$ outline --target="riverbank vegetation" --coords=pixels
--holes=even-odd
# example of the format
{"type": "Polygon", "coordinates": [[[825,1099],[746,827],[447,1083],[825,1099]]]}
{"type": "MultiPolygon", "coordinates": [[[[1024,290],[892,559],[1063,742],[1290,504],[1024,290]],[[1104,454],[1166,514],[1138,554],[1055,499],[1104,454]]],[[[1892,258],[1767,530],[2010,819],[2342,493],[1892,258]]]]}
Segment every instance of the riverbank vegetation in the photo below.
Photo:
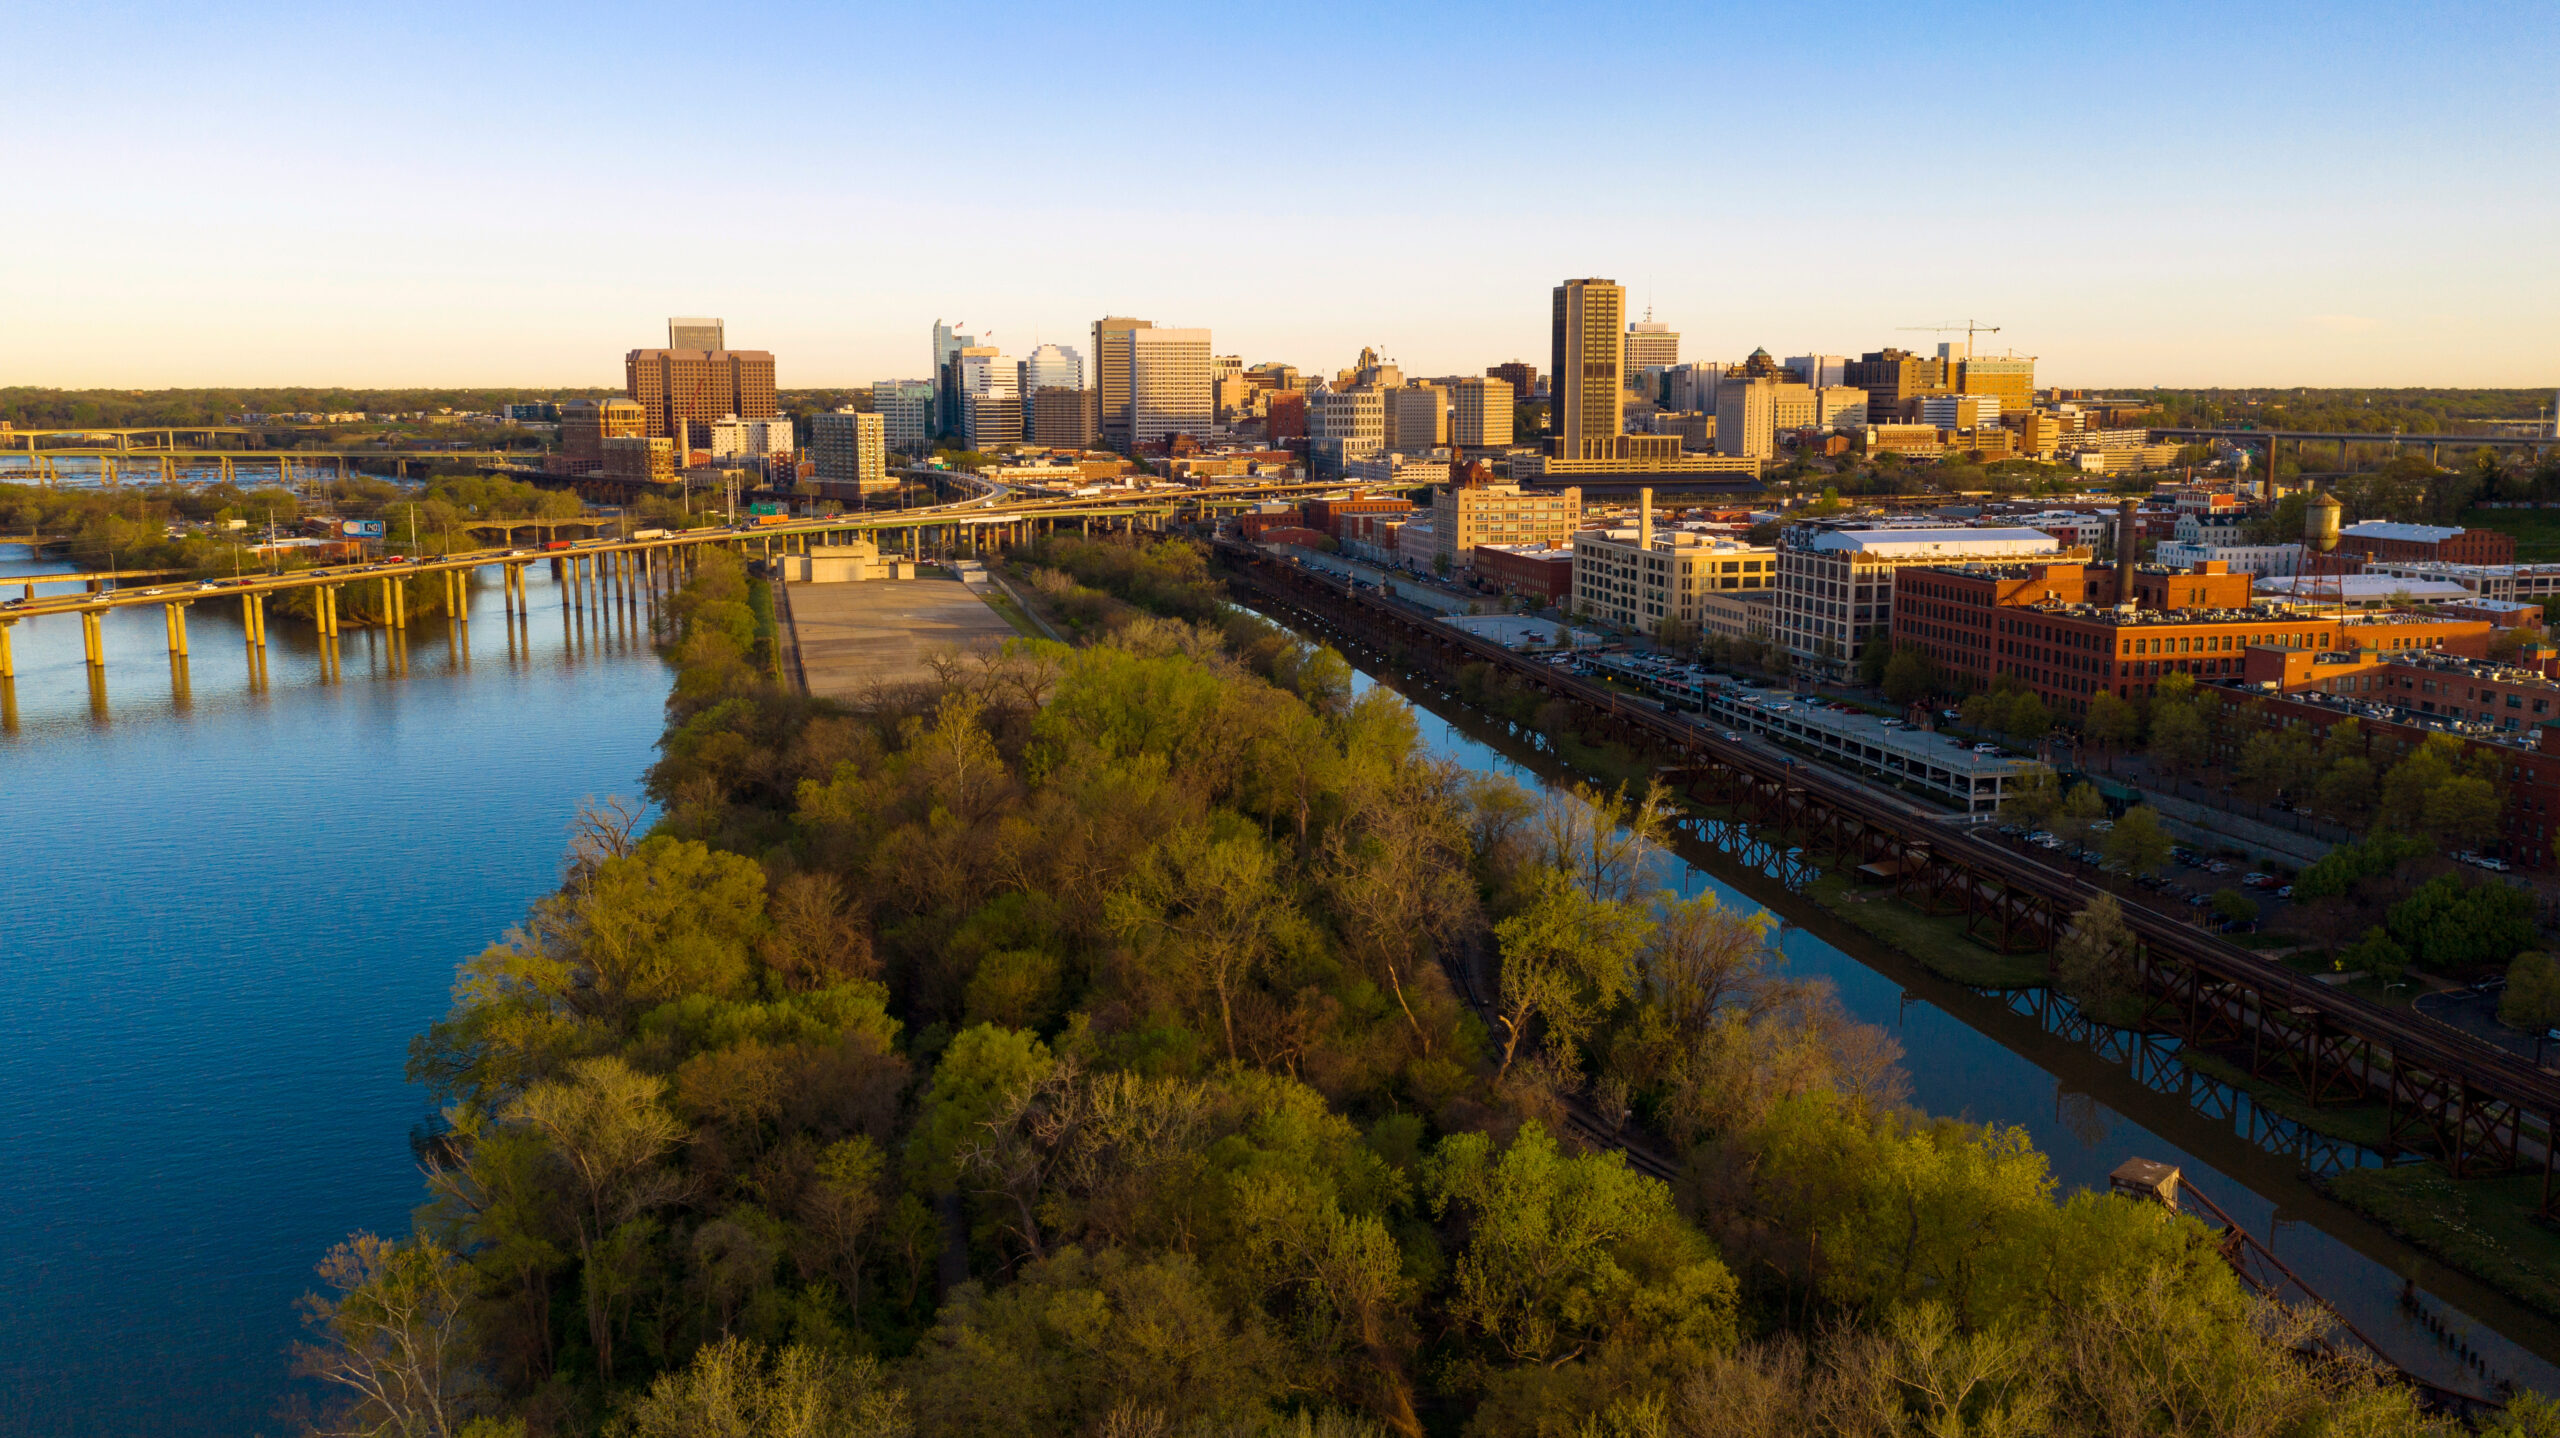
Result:
{"type": "Polygon", "coordinates": [[[451,1014],[413,1045],[411,1070],[447,1107],[415,1233],[350,1239],[324,1266],[304,1368],[343,1401],[321,1430],[510,1434],[1645,1435],[2444,1432],[2366,1368],[2306,1350],[2314,1319],[2253,1299],[2194,1221],[2118,1196],[2058,1195],[2024,1133],[1930,1118],[1904,1107],[1896,1046],[1783,966],[1754,917],[1650,890],[1644,860],[1667,815],[1660,792],[1534,792],[1431,762],[1402,700],[1355,686],[1341,657],[1239,615],[1211,625],[1149,612],[1216,593],[1174,545],[1058,563],[1132,609],[1081,647],[1015,641],[898,712],[851,713],[774,687],[756,666],[747,575],[714,550],[674,601],[676,677],[648,829],[611,810],[588,816],[559,890],[460,973],[451,1014]],[[1668,1152],[1668,1183],[1615,1147],[1668,1152]]]}

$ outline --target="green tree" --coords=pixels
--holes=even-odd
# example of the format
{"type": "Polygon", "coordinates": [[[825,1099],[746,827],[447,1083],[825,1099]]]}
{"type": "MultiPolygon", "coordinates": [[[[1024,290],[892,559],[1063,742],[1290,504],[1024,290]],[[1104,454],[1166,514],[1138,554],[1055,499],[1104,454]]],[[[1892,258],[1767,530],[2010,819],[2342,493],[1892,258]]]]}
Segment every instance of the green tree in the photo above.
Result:
{"type": "Polygon", "coordinates": [[[1609,1339],[1674,1345],[1700,1356],[1729,1347],[1735,1332],[1736,1284],[1704,1240],[1680,1218],[1665,1184],[1632,1172],[1615,1152],[1568,1159],[1538,1123],[1530,1122],[1500,1151],[1483,1133],[1456,1133],[1441,1141],[1424,1173],[1424,1185],[1436,1211],[1465,1219],[1467,1242],[1454,1264],[1451,1315],[1515,1363],[1554,1364],[1609,1339]]]}
{"type": "Polygon", "coordinates": [[[1882,670],[1881,683],[1886,696],[1897,704],[1908,705],[1924,699],[1937,688],[1939,681],[1934,662],[1924,650],[1908,645],[1896,648],[1882,670]]]}
{"type": "Polygon", "coordinates": [[[2111,895],[2099,894],[2088,902],[2054,946],[2055,983],[2090,1015],[2115,1023],[2126,1008],[2141,997],[2141,979],[2138,967],[2135,937],[2124,921],[2121,907],[2111,895]]]}
{"type": "Polygon", "coordinates": [[[2560,965],[2548,951],[2530,950],[2518,953],[2508,968],[2507,983],[2499,1004],[2499,1019],[2509,1026],[2537,1035],[2560,1024],[2560,965]]]}
{"type": "Polygon", "coordinates": [[[2051,713],[2041,697],[2031,692],[2022,692],[2013,697],[2001,722],[2001,729],[2012,740],[2022,745],[2031,745],[2045,736],[2052,727],[2051,713]]]}
{"type": "Polygon", "coordinates": [[[2498,794],[2489,782],[2471,774],[2455,774],[2426,793],[2421,810],[2425,832],[2441,846],[2471,849],[2492,841],[2498,833],[2502,806],[2498,794]]]}
{"type": "Polygon", "coordinates": [[[2105,803],[2093,784],[2083,783],[2071,787],[2065,794],[2051,817],[2050,826],[2056,835],[2075,845],[2085,845],[2093,831],[2093,825],[2106,817],[2105,803]]]}
{"type": "Polygon", "coordinates": [[[2110,864],[2128,874],[2139,875],[2155,872],[2169,861],[2174,844],[2160,824],[2156,813],[2148,805],[2139,805],[2130,809],[2117,821],[2101,846],[2110,864]]]}
{"type": "Polygon", "coordinates": [[[2274,803],[2281,794],[2300,796],[2311,789],[2316,768],[2314,750],[2308,737],[2296,731],[2262,731],[2251,736],[2244,747],[2236,771],[2244,793],[2256,803],[2274,803]]]}
{"type": "Polygon", "coordinates": [[[1504,1032],[1499,1074],[1508,1073],[1532,1027],[1543,1026],[1542,1042],[1557,1065],[1569,1070],[1576,1064],[1578,1048],[1602,1009],[1626,993],[1632,981],[1634,955],[1651,927],[1633,905],[1593,896],[1560,870],[1542,866],[1535,872],[1527,903],[1493,930],[1500,958],[1496,1017],[1504,1032]]]}
{"type": "Polygon", "coordinates": [[[2110,752],[2127,748],[2135,742],[2140,732],[2140,716],[2135,707],[2109,691],[2102,690],[2091,699],[2083,724],[2084,734],[2110,752]]]}
{"type": "Polygon", "coordinates": [[[1266,954],[1267,927],[1276,898],[1274,856],[1256,833],[1235,831],[1220,833],[1202,824],[1179,828],[1147,852],[1128,884],[1112,896],[1106,912],[1112,928],[1126,936],[1158,938],[1157,955],[1186,974],[1192,989],[1212,996],[1229,1058],[1237,1055],[1234,1004],[1266,954]]]}
{"type": "Polygon", "coordinates": [[[1889,630],[1882,626],[1871,626],[1862,633],[1857,670],[1859,682],[1872,688],[1883,682],[1894,652],[1891,646],[1889,630]]]}
{"type": "Polygon", "coordinates": [[[2056,773],[2042,764],[2027,767],[2007,783],[1999,814],[2007,822],[2032,829],[2044,827],[2062,805],[2062,785],[2056,773]]]}
{"type": "Polygon", "coordinates": [[[460,1434],[465,1422],[489,1397],[471,1360],[464,1312],[471,1296],[469,1270],[430,1236],[402,1243],[360,1233],[333,1248],[317,1269],[331,1296],[306,1295],[300,1304],[305,1321],[322,1341],[295,1345],[297,1373],[321,1381],[336,1398],[341,1432],[434,1436],[460,1434]]]}
{"type": "Polygon", "coordinates": [[[2314,800],[2322,814],[2352,826],[2359,825],[2371,815],[2375,800],[2375,779],[2373,767],[2366,759],[2353,754],[2344,754],[2330,761],[2321,775],[2313,792],[2314,800]]]}
{"type": "Polygon", "coordinates": [[[2204,718],[2192,700],[2155,699],[2146,752],[2154,769],[2170,778],[2190,774],[2202,766],[2209,752],[2209,732],[2204,718]]]}
{"type": "Polygon", "coordinates": [[[2210,908],[2217,917],[2236,924],[2246,924],[2256,921],[2257,908],[2246,894],[2235,888],[2225,887],[2216,890],[2211,897],[2210,908]]]}
{"type": "Polygon", "coordinates": [[[568,1217],[584,1268],[588,1324],[600,1373],[610,1382],[615,1359],[604,1248],[616,1233],[677,1196],[681,1180],[659,1162],[683,1136],[681,1126],[659,1104],[665,1083],[611,1055],[576,1061],[565,1080],[535,1084],[509,1110],[510,1121],[546,1139],[573,1199],[568,1217]]]}
{"type": "Polygon", "coordinates": [[[2409,955],[2381,926],[2373,926],[2341,954],[2338,962],[2341,969],[2350,972],[2362,972],[2384,981],[2396,981],[2404,975],[2409,963],[2409,955]]]}
{"type": "Polygon", "coordinates": [[[865,1438],[905,1438],[915,1430],[906,1415],[904,1391],[890,1384],[877,1361],[866,1356],[847,1357],[794,1343],[775,1352],[734,1336],[699,1350],[685,1369],[660,1375],[630,1409],[628,1433],[634,1438],[813,1438],[829,1434],[861,1435],[865,1438]]]}

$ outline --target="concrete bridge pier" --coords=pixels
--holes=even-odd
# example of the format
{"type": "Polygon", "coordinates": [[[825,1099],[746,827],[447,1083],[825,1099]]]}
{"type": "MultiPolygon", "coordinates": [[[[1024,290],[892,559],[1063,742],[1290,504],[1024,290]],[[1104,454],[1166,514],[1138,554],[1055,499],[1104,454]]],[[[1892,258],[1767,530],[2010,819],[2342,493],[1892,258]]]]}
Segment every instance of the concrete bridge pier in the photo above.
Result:
{"type": "Polygon", "coordinates": [[[0,621],[0,681],[14,679],[14,662],[12,636],[15,621],[0,621]]]}
{"type": "Polygon", "coordinates": [[[391,627],[397,631],[406,631],[406,578],[395,578],[390,581],[391,589],[391,627]]]}
{"type": "Polygon", "coordinates": [[[338,634],[337,609],[337,595],[340,585],[324,585],[316,588],[314,594],[314,622],[318,634],[324,637],[334,637],[338,634]]]}
{"type": "Polygon", "coordinates": [[[164,611],[168,650],[172,656],[185,657],[189,652],[188,639],[184,604],[173,602],[164,605],[164,611]]]}
{"type": "Polygon", "coordinates": [[[87,663],[92,670],[103,668],[103,648],[99,617],[96,610],[83,610],[81,616],[83,625],[84,653],[87,663]]]}

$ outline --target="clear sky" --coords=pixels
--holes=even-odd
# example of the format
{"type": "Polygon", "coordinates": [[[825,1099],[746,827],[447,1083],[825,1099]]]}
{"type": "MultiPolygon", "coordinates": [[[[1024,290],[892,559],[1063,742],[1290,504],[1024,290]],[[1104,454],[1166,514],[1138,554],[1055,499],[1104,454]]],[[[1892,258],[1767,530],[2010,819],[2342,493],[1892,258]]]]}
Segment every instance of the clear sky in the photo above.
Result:
{"type": "Polygon", "coordinates": [[[313,383],[619,385],[623,350],[662,342],[668,314],[723,315],[733,346],[774,350],[785,387],[922,376],[934,318],[962,320],[1015,355],[1046,338],[1089,349],[1089,322],[1107,312],[1212,328],[1220,351],[1332,370],[1367,343],[1425,375],[1546,357],[1549,288],[1565,276],[1609,275],[1684,334],[1683,358],[1858,351],[1939,338],[1897,328],[1979,318],[2056,384],[2560,385],[2560,4],[1496,4],[616,5],[16,4],[0,139],[12,187],[0,236],[0,382],[79,386],[313,383]]]}

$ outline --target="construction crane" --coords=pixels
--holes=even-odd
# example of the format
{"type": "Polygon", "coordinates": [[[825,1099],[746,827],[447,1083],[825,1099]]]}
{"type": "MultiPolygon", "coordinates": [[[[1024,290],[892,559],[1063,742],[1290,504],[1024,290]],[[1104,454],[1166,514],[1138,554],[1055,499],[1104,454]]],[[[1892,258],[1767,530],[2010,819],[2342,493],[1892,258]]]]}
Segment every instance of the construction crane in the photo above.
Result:
{"type": "Polygon", "coordinates": [[[1969,319],[1961,325],[1953,323],[1929,326],[1905,326],[1896,328],[1905,331],[1923,331],[1941,333],[1963,330],[1967,335],[1966,348],[1969,356],[1972,352],[1975,333],[2000,333],[2000,326],[1983,326],[1969,319]]]}

